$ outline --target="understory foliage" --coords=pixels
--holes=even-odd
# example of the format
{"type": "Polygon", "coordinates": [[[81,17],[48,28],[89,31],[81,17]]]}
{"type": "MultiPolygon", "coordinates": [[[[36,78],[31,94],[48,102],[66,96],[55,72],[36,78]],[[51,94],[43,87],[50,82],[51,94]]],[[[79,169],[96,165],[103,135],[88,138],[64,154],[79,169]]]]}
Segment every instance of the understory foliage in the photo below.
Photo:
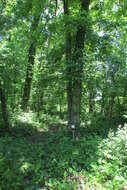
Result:
{"type": "MultiPolygon", "coordinates": [[[[7,189],[12,190],[17,190],[21,189],[30,190],[46,190],[50,189],[54,190],[87,189],[97,189],[112,190],[123,189],[127,183],[127,129],[126,124],[122,129],[121,126],[116,130],[115,126],[104,134],[103,131],[99,135],[95,133],[92,134],[88,132],[86,127],[82,128],[82,132],[80,138],[77,142],[73,140],[72,135],[67,132],[65,124],[59,123],[59,130],[57,126],[53,127],[40,126],[33,116],[32,114],[21,115],[19,118],[15,119],[11,135],[7,134],[3,137],[0,138],[0,189],[3,190],[7,189]]],[[[96,126],[96,128],[100,128],[103,126],[103,122],[102,125],[96,126]]]]}

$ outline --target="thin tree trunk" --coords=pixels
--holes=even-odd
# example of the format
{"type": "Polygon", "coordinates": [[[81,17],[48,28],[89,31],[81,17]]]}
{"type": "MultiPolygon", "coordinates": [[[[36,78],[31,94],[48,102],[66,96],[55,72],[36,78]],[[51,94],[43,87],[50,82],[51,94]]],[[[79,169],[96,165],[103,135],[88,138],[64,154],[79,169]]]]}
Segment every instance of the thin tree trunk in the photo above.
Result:
{"type": "Polygon", "coordinates": [[[114,102],[115,96],[116,95],[112,95],[110,103],[110,116],[109,114],[110,119],[112,119],[113,113],[113,109],[115,101],[114,102]]]}
{"type": "MultiPolygon", "coordinates": [[[[109,116],[111,120],[113,116],[113,109],[115,101],[116,93],[114,92],[113,91],[111,95],[110,108],[110,114],[109,112],[110,115],[109,116]]],[[[114,88],[115,84],[115,73],[114,68],[111,74],[111,80],[114,88]]]]}
{"type": "Polygon", "coordinates": [[[39,119],[40,122],[40,96],[38,92],[37,96],[38,94],[37,101],[37,116],[39,119]]]}
{"type": "Polygon", "coordinates": [[[121,107],[120,100],[119,96],[117,96],[117,100],[119,109],[118,108],[119,117],[121,114],[121,110],[122,112],[121,107]]]}
{"type": "Polygon", "coordinates": [[[2,112],[2,116],[4,123],[4,124],[7,130],[9,128],[9,124],[7,114],[6,102],[4,92],[3,94],[2,83],[0,79],[0,97],[2,112]]]}
{"type": "Polygon", "coordinates": [[[62,99],[60,97],[59,102],[59,116],[61,120],[62,118],[62,99]]]}
{"type": "Polygon", "coordinates": [[[101,114],[104,114],[105,103],[104,92],[102,92],[102,96],[101,105],[101,114]]]}
{"type": "Polygon", "coordinates": [[[89,113],[93,113],[94,111],[94,96],[93,89],[90,89],[89,96],[89,113]]]}
{"type": "MultiPolygon", "coordinates": [[[[28,58],[28,62],[26,76],[24,89],[23,93],[22,104],[22,109],[25,111],[27,111],[29,98],[30,98],[30,94],[32,81],[33,75],[33,70],[35,58],[36,50],[36,44],[33,40],[32,38],[31,42],[32,40],[30,47],[29,46],[28,58]]],[[[38,25],[40,16],[36,18],[35,19],[33,22],[31,32],[37,31],[36,30],[36,29],[38,25]]]]}
{"type": "Polygon", "coordinates": [[[39,90],[37,94],[38,96],[38,100],[37,105],[36,109],[37,107],[36,112],[37,110],[37,115],[40,121],[40,111],[42,110],[43,106],[43,101],[44,93],[43,92],[39,92],[39,90]]]}

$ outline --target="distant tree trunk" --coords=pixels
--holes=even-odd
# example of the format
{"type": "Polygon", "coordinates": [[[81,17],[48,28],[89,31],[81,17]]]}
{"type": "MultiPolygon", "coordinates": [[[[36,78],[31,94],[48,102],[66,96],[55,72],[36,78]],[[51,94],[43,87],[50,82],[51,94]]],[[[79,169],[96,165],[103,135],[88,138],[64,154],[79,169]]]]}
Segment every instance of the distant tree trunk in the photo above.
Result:
{"type": "Polygon", "coordinates": [[[94,96],[93,89],[90,89],[89,96],[89,113],[93,113],[94,111],[94,104],[95,104],[94,100],[94,96]]]}
{"type": "MultiPolygon", "coordinates": [[[[11,107],[13,113],[16,106],[16,90],[15,85],[12,87],[11,98],[11,107]]],[[[15,84],[15,82],[13,83],[15,84]]]]}
{"type": "Polygon", "coordinates": [[[60,97],[59,102],[59,114],[61,120],[62,118],[62,99],[60,97]]]}
{"type": "Polygon", "coordinates": [[[120,99],[118,95],[117,96],[117,100],[119,109],[118,110],[119,117],[121,114],[121,112],[123,112],[121,109],[120,99]]]}
{"type": "Polygon", "coordinates": [[[38,97],[37,106],[37,115],[40,121],[40,112],[43,108],[43,101],[44,93],[42,92],[41,91],[39,95],[39,91],[37,94],[38,95],[37,99],[38,97]]]}
{"type": "Polygon", "coordinates": [[[3,94],[2,83],[0,79],[0,97],[2,112],[2,116],[4,123],[4,124],[7,130],[9,127],[9,126],[7,114],[6,102],[4,92],[3,94]]]}
{"type": "MultiPolygon", "coordinates": [[[[109,115],[110,119],[112,119],[113,113],[113,109],[115,101],[116,93],[113,91],[111,95],[110,106],[110,110],[109,115]]],[[[115,71],[114,68],[111,74],[111,81],[114,88],[115,86],[115,71]]]]}
{"type": "MultiPolygon", "coordinates": [[[[72,49],[71,44],[71,34],[68,30],[66,33],[66,64],[67,80],[67,114],[68,122],[68,126],[70,126],[72,122],[71,119],[72,121],[72,78],[71,63],[72,65],[71,60],[71,47],[72,49]]],[[[65,16],[69,16],[68,1],[69,0],[63,0],[64,4],[64,12],[65,16]]],[[[67,28],[67,24],[65,22],[65,24],[67,28]]]]}
{"type": "Polygon", "coordinates": [[[104,92],[102,92],[101,107],[101,114],[104,114],[105,101],[104,92]]]}
{"type": "MultiPolygon", "coordinates": [[[[33,75],[33,70],[35,57],[36,49],[36,42],[32,40],[32,41],[29,48],[28,55],[28,62],[26,76],[24,88],[22,102],[22,109],[25,111],[27,111],[28,103],[30,96],[31,87],[33,75]]],[[[31,31],[32,32],[36,31],[37,25],[38,27],[39,19],[40,15],[39,17],[35,18],[32,24],[31,31]]]]}
{"type": "Polygon", "coordinates": [[[114,98],[115,100],[115,95],[112,95],[110,103],[110,113],[109,111],[110,116],[109,114],[110,119],[112,119],[113,113],[113,109],[115,101],[114,98]]]}
{"type": "MultiPolygon", "coordinates": [[[[84,25],[84,23],[79,23],[77,30],[77,32],[75,42],[74,53],[74,57],[73,62],[74,60],[73,80],[73,88],[72,105],[72,121],[71,121],[73,125],[75,125],[76,128],[80,127],[80,112],[81,106],[82,88],[82,83],[83,65],[83,59],[82,61],[83,56],[83,52],[85,39],[86,29],[84,25]]],[[[81,12],[81,16],[83,16],[84,11],[88,11],[89,7],[90,0],[82,0],[81,12]]]]}
{"type": "Polygon", "coordinates": [[[38,93],[37,102],[37,116],[40,121],[40,95],[38,93]]]}

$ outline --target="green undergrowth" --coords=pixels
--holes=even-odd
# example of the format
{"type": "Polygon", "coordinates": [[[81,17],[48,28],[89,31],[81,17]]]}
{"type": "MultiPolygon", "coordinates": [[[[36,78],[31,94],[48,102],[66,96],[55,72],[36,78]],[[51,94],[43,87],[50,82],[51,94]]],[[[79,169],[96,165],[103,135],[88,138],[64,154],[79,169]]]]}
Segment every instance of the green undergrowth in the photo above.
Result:
{"type": "Polygon", "coordinates": [[[0,138],[0,190],[78,190],[91,189],[120,190],[127,185],[127,130],[126,125],[123,129],[118,128],[115,132],[108,130],[107,132],[107,136],[99,135],[97,131],[94,135],[86,130],[82,130],[79,141],[72,140],[72,135],[67,132],[63,125],[59,126],[62,130],[47,130],[39,127],[38,122],[36,128],[36,121],[27,123],[27,120],[23,120],[19,117],[12,128],[12,134],[7,134],[0,138]]]}

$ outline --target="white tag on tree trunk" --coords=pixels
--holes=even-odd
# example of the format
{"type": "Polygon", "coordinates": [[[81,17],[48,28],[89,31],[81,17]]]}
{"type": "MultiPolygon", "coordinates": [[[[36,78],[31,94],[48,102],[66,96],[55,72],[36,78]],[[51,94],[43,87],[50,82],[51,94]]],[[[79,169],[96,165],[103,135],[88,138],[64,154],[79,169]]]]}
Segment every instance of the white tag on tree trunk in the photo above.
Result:
{"type": "Polygon", "coordinates": [[[75,129],[75,125],[71,125],[71,128],[74,129],[75,129]]]}

